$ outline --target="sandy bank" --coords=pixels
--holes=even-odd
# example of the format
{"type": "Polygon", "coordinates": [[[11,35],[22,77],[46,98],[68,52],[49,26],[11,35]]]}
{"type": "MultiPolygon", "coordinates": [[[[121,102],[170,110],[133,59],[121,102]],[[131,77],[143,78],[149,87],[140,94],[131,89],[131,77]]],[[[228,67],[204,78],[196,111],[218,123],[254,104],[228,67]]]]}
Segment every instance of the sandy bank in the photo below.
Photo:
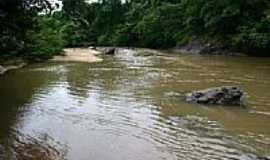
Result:
{"type": "Polygon", "coordinates": [[[76,62],[89,62],[87,63],[95,62],[99,62],[104,60],[96,56],[102,53],[98,51],[93,49],[85,48],[66,48],[68,49],[64,49],[64,54],[60,56],[54,56],[52,60],[55,61],[59,61],[76,62]]]}

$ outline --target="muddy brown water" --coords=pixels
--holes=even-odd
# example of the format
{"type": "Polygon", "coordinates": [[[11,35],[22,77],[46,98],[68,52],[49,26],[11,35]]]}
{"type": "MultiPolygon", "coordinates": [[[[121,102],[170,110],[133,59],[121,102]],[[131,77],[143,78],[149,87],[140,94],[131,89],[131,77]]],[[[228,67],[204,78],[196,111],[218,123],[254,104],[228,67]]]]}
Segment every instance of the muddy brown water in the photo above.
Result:
{"type": "Polygon", "coordinates": [[[105,56],[103,62],[95,63],[60,63],[51,62],[31,65],[23,69],[10,72],[0,78],[0,159],[7,160],[112,160],[202,160],[245,159],[243,155],[250,154],[265,156],[270,156],[270,59],[245,57],[202,56],[196,55],[174,54],[169,51],[153,51],[139,49],[135,50],[122,49],[114,56],[105,56]],[[228,107],[219,106],[215,107],[200,106],[186,103],[181,99],[181,94],[196,89],[201,89],[221,85],[240,85],[245,92],[245,102],[248,108],[228,107]]]}

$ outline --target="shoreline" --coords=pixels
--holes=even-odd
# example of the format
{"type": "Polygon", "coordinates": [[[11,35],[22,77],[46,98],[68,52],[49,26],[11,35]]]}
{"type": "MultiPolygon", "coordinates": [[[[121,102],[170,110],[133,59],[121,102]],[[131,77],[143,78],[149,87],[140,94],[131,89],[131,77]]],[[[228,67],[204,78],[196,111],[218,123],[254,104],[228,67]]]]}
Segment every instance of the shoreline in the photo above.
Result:
{"type": "MultiPolygon", "coordinates": [[[[112,48],[119,49],[123,48],[134,49],[142,49],[162,51],[166,50],[167,51],[178,54],[187,54],[217,56],[231,56],[235,57],[244,56],[249,56],[249,55],[242,53],[229,51],[222,48],[216,47],[216,48],[210,45],[201,44],[201,43],[192,41],[194,42],[189,43],[189,44],[177,47],[165,49],[155,49],[149,48],[133,47],[117,46],[113,47],[109,46],[104,46],[84,47],[64,48],[62,54],[54,56],[50,59],[44,60],[44,62],[48,61],[63,62],[79,62],[90,63],[101,62],[104,60],[98,56],[101,55],[105,54],[107,48],[112,48]]],[[[10,60],[6,60],[0,61],[0,76],[1,76],[10,71],[22,68],[28,65],[32,61],[25,60],[20,57],[16,58],[14,58],[10,60]]]]}
{"type": "MultiPolygon", "coordinates": [[[[43,60],[46,62],[47,61],[66,62],[83,62],[90,63],[99,62],[103,61],[103,59],[97,56],[102,54],[102,52],[94,49],[86,48],[65,48],[63,54],[55,56],[47,60],[43,60]]],[[[0,76],[2,76],[6,74],[8,72],[12,70],[15,70],[20,69],[28,65],[29,64],[27,60],[24,60],[20,58],[15,58],[11,60],[4,60],[1,62],[0,63],[0,76]]]]}
{"type": "Polygon", "coordinates": [[[50,58],[49,61],[55,61],[72,62],[86,62],[88,63],[99,62],[103,61],[103,59],[97,56],[102,54],[103,53],[94,49],[86,48],[65,48],[64,51],[65,52],[61,55],[54,56],[51,60],[50,58]]]}

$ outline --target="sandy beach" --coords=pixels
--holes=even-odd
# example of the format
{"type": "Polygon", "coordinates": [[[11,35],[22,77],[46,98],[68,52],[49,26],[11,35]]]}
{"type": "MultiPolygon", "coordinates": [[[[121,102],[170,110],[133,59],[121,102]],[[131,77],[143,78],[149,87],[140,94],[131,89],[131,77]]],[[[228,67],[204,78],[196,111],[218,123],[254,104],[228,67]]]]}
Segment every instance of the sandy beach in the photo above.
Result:
{"type": "Polygon", "coordinates": [[[64,51],[63,55],[59,56],[55,56],[51,59],[54,61],[60,61],[77,62],[86,62],[90,63],[95,62],[101,62],[103,59],[96,56],[102,53],[93,49],[85,48],[65,48],[64,51]]]}

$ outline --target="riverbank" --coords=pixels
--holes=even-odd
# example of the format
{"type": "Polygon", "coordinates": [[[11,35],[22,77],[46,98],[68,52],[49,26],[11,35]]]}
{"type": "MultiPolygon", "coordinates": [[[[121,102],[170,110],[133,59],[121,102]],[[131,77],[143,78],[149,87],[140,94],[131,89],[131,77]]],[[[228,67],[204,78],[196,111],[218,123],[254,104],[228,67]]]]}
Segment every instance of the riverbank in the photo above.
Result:
{"type": "Polygon", "coordinates": [[[75,62],[86,62],[90,63],[95,62],[102,62],[100,61],[104,60],[96,55],[99,55],[103,53],[94,49],[86,48],[68,48],[64,49],[64,54],[57,56],[55,56],[50,60],[54,61],[58,61],[75,62]]]}
{"type": "MultiPolygon", "coordinates": [[[[116,50],[125,48],[138,49],[140,48],[126,47],[89,47],[87,48],[65,48],[61,54],[54,56],[47,60],[51,61],[62,62],[85,62],[87,63],[100,62],[104,60],[98,56],[105,53],[110,49],[116,50]]],[[[221,45],[217,43],[213,42],[208,42],[196,39],[195,39],[183,45],[168,49],[165,50],[178,54],[187,54],[208,55],[212,55],[235,56],[249,56],[245,54],[238,52],[234,52],[227,49],[221,45]]],[[[14,59],[16,60],[6,60],[0,61],[0,76],[11,70],[18,69],[27,66],[28,62],[33,63],[33,61],[29,60],[25,60],[21,58],[14,59]]],[[[144,52],[138,51],[137,54],[141,56],[149,56],[154,54],[158,54],[158,50],[146,48],[141,48],[144,52]]],[[[43,61],[48,61],[46,60],[40,60],[43,61]]]]}
{"type": "MultiPolygon", "coordinates": [[[[97,62],[101,62],[103,59],[97,56],[98,55],[102,54],[102,51],[94,50],[96,49],[84,48],[65,48],[63,54],[52,57],[49,61],[53,61],[70,62],[83,62],[90,63],[97,62]]],[[[3,75],[9,71],[19,69],[25,67],[28,63],[29,65],[28,61],[20,58],[16,58],[18,59],[8,60],[0,62],[0,76],[3,75]]]]}
{"type": "Polygon", "coordinates": [[[177,46],[173,49],[174,52],[179,53],[199,54],[202,55],[216,55],[235,56],[246,56],[249,54],[245,54],[240,52],[234,51],[226,47],[225,46],[223,43],[214,41],[205,40],[201,39],[193,38],[188,42],[181,45],[177,46]]]}

